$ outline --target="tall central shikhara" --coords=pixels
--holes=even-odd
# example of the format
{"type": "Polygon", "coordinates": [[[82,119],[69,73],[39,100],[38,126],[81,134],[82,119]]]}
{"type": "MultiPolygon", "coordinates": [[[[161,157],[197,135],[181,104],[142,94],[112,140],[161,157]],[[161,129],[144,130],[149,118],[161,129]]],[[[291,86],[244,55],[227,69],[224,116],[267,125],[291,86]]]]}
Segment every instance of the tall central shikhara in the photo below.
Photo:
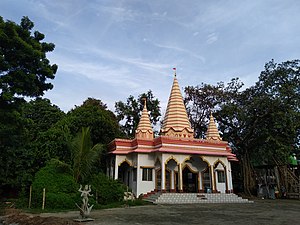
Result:
{"type": "Polygon", "coordinates": [[[169,99],[165,116],[163,122],[161,130],[161,135],[174,137],[187,138],[193,138],[194,136],[194,132],[190,124],[185,106],[183,100],[182,94],[181,94],[177,78],[176,77],[176,72],[174,78],[174,79],[169,99]]]}

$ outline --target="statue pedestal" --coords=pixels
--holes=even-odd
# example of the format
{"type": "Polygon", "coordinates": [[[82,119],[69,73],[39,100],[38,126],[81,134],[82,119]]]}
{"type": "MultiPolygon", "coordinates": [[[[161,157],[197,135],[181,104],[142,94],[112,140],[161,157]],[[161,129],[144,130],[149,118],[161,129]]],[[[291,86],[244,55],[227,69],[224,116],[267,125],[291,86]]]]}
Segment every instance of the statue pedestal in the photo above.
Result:
{"type": "Polygon", "coordinates": [[[73,221],[80,222],[87,222],[94,221],[94,219],[90,218],[81,218],[77,219],[73,219],[73,221]]]}

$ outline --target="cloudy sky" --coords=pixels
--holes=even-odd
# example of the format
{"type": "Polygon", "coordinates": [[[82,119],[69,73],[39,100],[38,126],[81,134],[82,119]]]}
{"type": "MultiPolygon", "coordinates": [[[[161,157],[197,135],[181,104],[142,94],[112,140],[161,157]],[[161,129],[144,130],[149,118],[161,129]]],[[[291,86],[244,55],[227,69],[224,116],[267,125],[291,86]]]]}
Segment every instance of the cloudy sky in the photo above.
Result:
{"type": "Polygon", "coordinates": [[[6,20],[12,20],[19,24],[22,16],[28,16],[35,24],[34,29],[46,35],[45,41],[52,42],[56,45],[55,50],[47,55],[51,62],[57,64],[59,68],[53,83],[55,87],[50,91],[46,92],[45,97],[49,99],[63,110],[68,111],[76,105],[80,105],[88,97],[100,98],[113,111],[115,102],[120,100],[125,101],[130,94],[136,96],[151,89],[156,97],[161,101],[162,110],[165,110],[173,79],[173,67],[177,68],[177,76],[181,87],[206,83],[214,84],[219,81],[227,82],[234,77],[238,77],[248,86],[254,84],[263,68],[265,63],[272,59],[278,62],[300,58],[300,0],[229,0],[225,1],[211,0],[153,0],[149,1],[137,0],[0,0],[0,15],[6,20]]]}

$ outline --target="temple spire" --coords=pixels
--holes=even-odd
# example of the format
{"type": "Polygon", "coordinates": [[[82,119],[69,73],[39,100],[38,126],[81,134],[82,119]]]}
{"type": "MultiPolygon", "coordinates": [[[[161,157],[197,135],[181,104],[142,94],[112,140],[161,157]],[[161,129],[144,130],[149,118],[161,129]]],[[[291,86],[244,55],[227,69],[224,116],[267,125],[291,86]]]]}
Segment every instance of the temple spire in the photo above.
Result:
{"type": "Polygon", "coordinates": [[[210,113],[210,119],[207,132],[206,135],[206,139],[209,140],[222,141],[221,136],[220,138],[219,132],[218,130],[215,122],[212,113],[210,113]]]}
{"type": "Polygon", "coordinates": [[[144,105],[142,113],[138,126],[136,130],[135,137],[138,138],[152,139],[153,137],[153,131],[151,125],[150,120],[147,109],[146,102],[146,97],[144,100],[144,105]]]}
{"type": "Polygon", "coordinates": [[[176,68],[172,68],[175,70],[173,83],[168,103],[166,113],[164,118],[162,127],[161,132],[162,135],[168,136],[188,138],[193,138],[194,134],[193,130],[191,127],[186,110],[180,90],[177,78],[176,77],[176,68]]]}

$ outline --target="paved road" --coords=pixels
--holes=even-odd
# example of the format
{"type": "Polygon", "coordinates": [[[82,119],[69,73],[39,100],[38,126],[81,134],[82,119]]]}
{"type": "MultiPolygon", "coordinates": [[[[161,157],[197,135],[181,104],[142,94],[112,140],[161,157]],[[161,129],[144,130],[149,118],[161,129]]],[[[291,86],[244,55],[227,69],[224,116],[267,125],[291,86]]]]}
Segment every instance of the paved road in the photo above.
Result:
{"type": "MultiPolygon", "coordinates": [[[[269,224],[280,225],[284,224],[293,225],[300,224],[300,201],[296,200],[259,200],[252,204],[204,204],[182,205],[151,205],[136,207],[99,210],[92,211],[91,216],[96,221],[84,223],[87,225],[105,225],[103,224],[118,225],[132,224],[141,225],[170,224],[174,225],[193,224],[223,224],[246,225],[250,224],[265,225],[271,225],[269,224]]],[[[77,218],[77,212],[68,212],[70,213],[44,214],[41,216],[58,216],[66,218],[77,218]]]]}

